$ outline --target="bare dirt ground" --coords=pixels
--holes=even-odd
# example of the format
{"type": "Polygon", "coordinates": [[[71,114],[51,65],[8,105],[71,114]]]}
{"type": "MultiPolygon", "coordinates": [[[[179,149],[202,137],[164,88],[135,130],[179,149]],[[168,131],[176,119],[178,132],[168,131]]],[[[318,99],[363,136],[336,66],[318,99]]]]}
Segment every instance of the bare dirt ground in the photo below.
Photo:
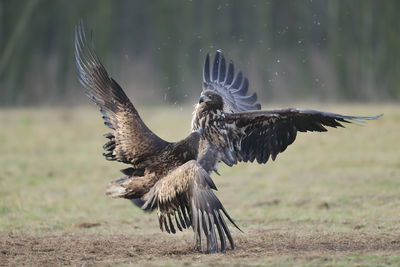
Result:
{"type": "MultiPolygon", "coordinates": [[[[236,249],[222,254],[208,255],[200,254],[192,249],[191,234],[181,234],[177,236],[171,236],[160,234],[131,236],[121,235],[75,234],[71,233],[42,235],[38,236],[15,234],[0,235],[0,265],[9,265],[13,266],[30,265],[52,266],[57,265],[111,265],[140,264],[155,265],[179,263],[183,265],[199,265],[203,264],[218,265],[235,262],[241,265],[262,265],[275,257],[280,257],[282,265],[289,262],[306,260],[310,264],[315,259],[315,265],[320,265],[323,261],[327,266],[339,263],[334,261],[336,257],[346,257],[356,265],[363,265],[363,256],[373,254],[378,259],[383,256],[387,258],[400,254],[400,235],[385,236],[359,232],[348,234],[337,234],[318,232],[303,232],[299,234],[288,232],[270,230],[272,231],[260,231],[236,235],[236,249]]],[[[379,264],[385,265],[381,258],[379,264]]],[[[369,259],[370,264],[377,263],[369,259]]],[[[392,263],[389,260],[386,264],[392,263]]]]}

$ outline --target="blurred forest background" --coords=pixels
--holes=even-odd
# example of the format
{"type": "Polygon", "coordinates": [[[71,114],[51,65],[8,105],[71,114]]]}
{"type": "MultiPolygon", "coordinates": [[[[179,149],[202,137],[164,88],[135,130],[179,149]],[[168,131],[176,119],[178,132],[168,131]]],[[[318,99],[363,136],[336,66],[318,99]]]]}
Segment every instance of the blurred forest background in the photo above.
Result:
{"type": "Polygon", "coordinates": [[[111,75],[135,98],[134,102],[157,104],[165,102],[182,104],[196,99],[200,92],[203,62],[206,53],[220,49],[249,77],[251,89],[258,93],[261,101],[321,100],[326,101],[397,101],[400,97],[400,0],[332,0],[328,1],[318,0],[297,1],[283,0],[260,1],[194,0],[113,1],[109,0],[0,0],[0,106],[9,106],[67,104],[87,102],[77,81],[73,55],[74,27],[81,18],[85,21],[87,31],[91,32],[96,50],[111,75]]]}

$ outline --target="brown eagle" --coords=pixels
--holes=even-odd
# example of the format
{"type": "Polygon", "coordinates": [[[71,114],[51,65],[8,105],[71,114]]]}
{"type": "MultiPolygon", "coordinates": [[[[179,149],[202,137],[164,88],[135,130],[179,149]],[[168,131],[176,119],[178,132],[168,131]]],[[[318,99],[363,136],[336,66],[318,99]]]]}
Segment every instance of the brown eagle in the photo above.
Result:
{"type": "Polygon", "coordinates": [[[112,131],[104,136],[109,140],[103,147],[105,151],[104,155],[107,160],[117,161],[129,164],[129,168],[120,171],[126,176],[111,183],[107,189],[107,195],[129,199],[146,211],[157,210],[160,228],[170,233],[193,227],[196,250],[212,253],[224,251],[229,247],[234,250],[234,241],[226,223],[224,217],[240,230],[212,190],[218,190],[210,176],[213,171],[217,172],[217,164],[221,161],[230,166],[240,162],[252,162],[265,163],[270,159],[275,160],[278,154],[284,151],[295,140],[297,133],[310,131],[325,132],[327,127],[343,127],[343,123],[362,122],[375,119],[380,116],[365,117],[349,116],[312,110],[304,110],[292,108],[273,110],[262,110],[255,93],[248,94],[249,81],[240,71],[235,75],[234,65],[232,61],[227,62],[221,51],[217,51],[211,66],[209,54],[206,57],[203,74],[203,89],[194,111],[191,133],[183,140],[176,142],[169,142],[160,138],[147,127],[123,90],[113,78],[111,78],[86,39],[83,24],[79,23],[75,35],[75,57],[81,83],[86,89],[86,94],[100,109],[104,122],[112,131]]]}

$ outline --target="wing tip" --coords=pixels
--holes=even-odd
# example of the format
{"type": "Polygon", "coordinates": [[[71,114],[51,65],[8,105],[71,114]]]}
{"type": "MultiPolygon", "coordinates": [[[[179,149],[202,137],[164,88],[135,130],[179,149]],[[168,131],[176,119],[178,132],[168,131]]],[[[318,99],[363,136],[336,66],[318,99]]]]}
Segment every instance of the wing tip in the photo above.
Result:
{"type": "Polygon", "coordinates": [[[237,112],[249,110],[257,110],[261,109],[261,105],[257,101],[257,94],[254,93],[249,95],[248,94],[249,83],[248,78],[243,75],[242,71],[238,71],[235,76],[234,64],[232,59],[225,59],[222,49],[216,49],[214,57],[212,59],[210,53],[206,53],[206,57],[203,72],[203,91],[207,89],[216,91],[220,94],[225,95],[227,104],[233,112],[237,112]]]}
{"type": "Polygon", "coordinates": [[[378,119],[384,116],[384,113],[382,113],[377,115],[371,116],[370,116],[368,120],[373,120],[378,119]]]}
{"type": "Polygon", "coordinates": [[[358,122],[359,123],[365,123],[366,121],[379,119],[380,118],[385,114],[383,113],[380,114],[372,116],[357,116],[346,118],[347,119],[358,122]]]}
{"type": "Polygon", "coordinates": [[[210,82],[211,82],[210,71],[210,54],[208,53],[206,53],[206,56],[203,69],[203,90],[205,90],[210,82]]]}

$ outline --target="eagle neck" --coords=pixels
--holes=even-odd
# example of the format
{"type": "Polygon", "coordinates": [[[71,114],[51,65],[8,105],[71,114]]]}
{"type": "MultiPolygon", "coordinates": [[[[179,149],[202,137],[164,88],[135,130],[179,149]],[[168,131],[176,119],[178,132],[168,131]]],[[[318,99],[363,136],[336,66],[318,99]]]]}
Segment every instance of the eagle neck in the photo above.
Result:
{"type": "Polygon", "coordinates": [[[200,129],[204,129],[208,126],[209,122],[222,113],[222,109],[211,109],[201,105],[197,104],[194,111],[192,121],[192,131],[196,131],[200,129]]]}

